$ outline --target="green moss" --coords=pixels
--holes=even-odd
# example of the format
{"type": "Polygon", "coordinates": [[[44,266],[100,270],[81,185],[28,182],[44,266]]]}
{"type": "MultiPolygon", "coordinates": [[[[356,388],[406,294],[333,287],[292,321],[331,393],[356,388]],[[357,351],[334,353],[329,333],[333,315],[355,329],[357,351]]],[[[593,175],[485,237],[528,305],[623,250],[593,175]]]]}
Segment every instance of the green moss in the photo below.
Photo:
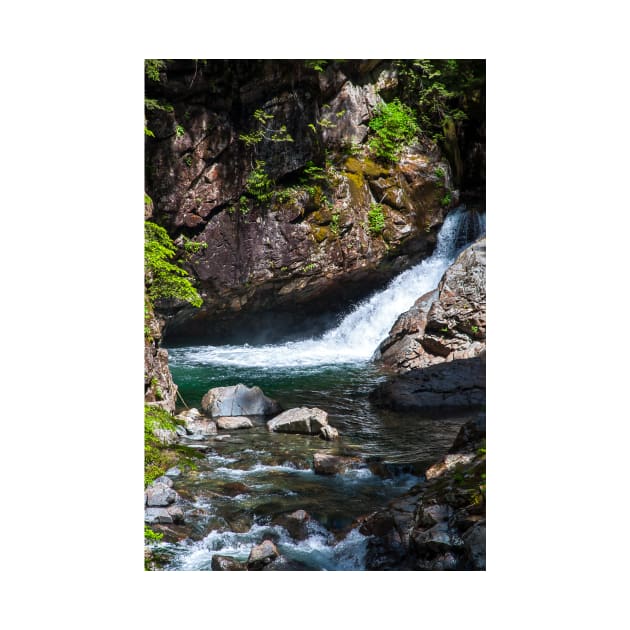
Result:
{"type": "Polygon", "coordinates": [[[350,157],[345,161],[344,166],[345,170],[351,173],[361,174],[373,179],[382,176],[390,175],[390,169],[366,157],[356,158],[358,157],[350,157]]]}
{"type": "Polygon", "coordinates": [[[313,236],[316,242],[319,243],[323,242],[327,238],[329,234],[329,228],[322,226],[313,229],[313,236]]]}

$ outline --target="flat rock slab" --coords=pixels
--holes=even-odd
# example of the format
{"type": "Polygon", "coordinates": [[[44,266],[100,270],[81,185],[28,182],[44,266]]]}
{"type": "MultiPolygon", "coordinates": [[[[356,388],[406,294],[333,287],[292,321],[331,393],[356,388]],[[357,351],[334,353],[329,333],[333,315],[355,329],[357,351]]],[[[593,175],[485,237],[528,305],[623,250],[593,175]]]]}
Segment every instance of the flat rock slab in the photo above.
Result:
{"type": "Polygon", "coordinates": [[[252,421],[248,418],[241,416],[235,416],[231,417],[218,417],[216,420],[216,424],[219,429],[226,430],[231,430],[246,429],[254,427],[252,421]]]}
{"type": "Polygon", "coordinates": [[[232,557],[216,554],[212,558],[211,565],[212,571],[240,571],[247,570],[246,565],[232,557]]]}
{"type": "Polygon", "coordinates": [[[323,427],[328,426],[328,414],[321,409],[315,408],[300,407],[288,410],[280,414],[267,422],[268,431],[279,432],[317,435],[323,427]]]}
{"type": "Polygon", "coordinates": [[[166,508],[160,507],[150,507],[145,509],[145,518],[144,516],[145,523],[159,523],[168,524],[173,523],[173,519],[166,508]]]}
{"type": "Polygon", "coordinates": [[[378,406],[399,411],[418,411],[433,415],[445,415],[462,411],[479,410],[486,405],[485,354],[475,358],[456,360],[411,371],[401,376],[395,377],[377,386],[370,395],[370,401],[378,406]]]}
{"type": "Polygon", "coordinates": [[[242,384],[233,386],[221,387],[211,389],[204,395],[201,405],[202,411],[213,418],[229,416],[253,416],[260,415],[267,416],[279,413],[282,409],[276,401],[266,396],[259,387],[255,386],[250,388],[242,384]]]}

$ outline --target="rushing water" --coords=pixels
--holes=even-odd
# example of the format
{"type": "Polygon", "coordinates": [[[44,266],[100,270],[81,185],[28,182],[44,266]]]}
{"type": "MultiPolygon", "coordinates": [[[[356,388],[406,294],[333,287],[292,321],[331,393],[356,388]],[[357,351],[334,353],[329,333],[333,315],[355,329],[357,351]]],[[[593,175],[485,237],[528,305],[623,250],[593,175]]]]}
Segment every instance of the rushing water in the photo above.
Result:
{"type": "Polygon", "coordinates": [[[374,409],[367,395],[383,377],[369,360],[401,312],[407,310],[420,295],[434,288],[458,251],[484,228],[482,220],[458,208],[446,218],[433,256],[395,278],[385,290],[373,295],[340,320],[337,326],[319,337],[271,345],[190,346],[169,348],[171,372],[187,405],[199,407],[202,396],[211,387],[237,384],[256,385],[286,408],[301,406],[320,407],[328,412],[330,424],[338,429],[343,440],[330,443],[313,436],[269,433],[261,420],[253,428],[202,442],[190,440],[191,445],[204,449],[204,458],[197,470],[175,478],[175,488],[186,501],[186,539],[177,541],[177,527],[171,541],[159,544],[169,570],[209,570],[215,552],[245,561],[252,546],[267,538],[275,541],[282,555],[309,570],[362,570],[367,541],[352,524],[358,517],[372,512],[421,481],[420,474],[448,449],[465,417],[438,420],[374,409]],[[315,451],[359,455],[364,463],[347,473],[330,477],[313,474],[312,459],[315,451]],[[281,524],[281,515],[303,508],[312,516],[305,540],[295,540],[281,524]]]}

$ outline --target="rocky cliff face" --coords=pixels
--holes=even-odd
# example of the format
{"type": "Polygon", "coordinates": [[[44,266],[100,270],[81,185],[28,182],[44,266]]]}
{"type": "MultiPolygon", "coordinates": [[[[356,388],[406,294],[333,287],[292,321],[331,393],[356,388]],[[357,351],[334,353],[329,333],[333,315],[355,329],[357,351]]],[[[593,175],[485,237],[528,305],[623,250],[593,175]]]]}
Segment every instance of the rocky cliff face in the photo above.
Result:
{"type": "Polygon", "coordinates": [[[177,386],[173,381],[168,365],[168,354],[167,350],[159,347],[165,322],[155,314],[147,300],[145,304],[145,334],[144,357],[144,395],[145,403],[158,406],[171,413],[175,413],[176,405],[177,386]]]}
{"type": "Polygon", "coordinates": [[[402,314],[392,328],[389,335],[381,344],[377,352],[377,360],[385,367],[399,373],[455,360],[475,358],[485,352],[486,312],[485,278],[486,274],[486,241],[484,236],[463,251],[445,273],[437,289],[420,297],[409,311],[402,314]]]}
{"type": "Polygon", "coordinates": [[[391,63],[378,61],[333,63],[320,73],[302,61],[172,61],[159,82],[148,81],[146,94],[158,104],[147,114],[147,125],[156,137],[148,139],[146,158],[147,191],[154,201],[153,217],[176,237],[204,302],[202,309],[179,308],[168,311],[168,334],[205,334],[211,326],[222,338],[231,328],[256,326],[267,312],[277,325],[303,323],[306,318],[339,309],[383,284],[395,274],[431,253],[446,211],[458,198],[452,187],[449,166],[433,145],[410,146],[396,164],[384,165],[371,160],[365,143],[371,116],[383,97],[396,93],[396,75],[391,63]]]}

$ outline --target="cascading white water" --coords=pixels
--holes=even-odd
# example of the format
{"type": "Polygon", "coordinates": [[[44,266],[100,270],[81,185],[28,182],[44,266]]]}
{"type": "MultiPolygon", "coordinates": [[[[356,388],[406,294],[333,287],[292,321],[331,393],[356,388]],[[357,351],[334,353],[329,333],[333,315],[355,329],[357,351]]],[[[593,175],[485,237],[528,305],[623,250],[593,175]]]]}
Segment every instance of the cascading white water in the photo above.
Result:
{"type": "Polygon", "coordinates": [[[387,335],[399,315],[410,308],[417,298],[436,287],[445,271],[465,244],[485,231],[485,214],[467,212],[463,207],[454,210],[448,215],[440,231],[435,251],[429,258],[399,275],[384,289],[362,302],[333,329],[316,338],[257,347],[248,345],[208,346],[170,349],[171,362],[192,365],[224,365],[258,367],[301,367],[362,362],[369,360],[380,343],[387,335]]]}

